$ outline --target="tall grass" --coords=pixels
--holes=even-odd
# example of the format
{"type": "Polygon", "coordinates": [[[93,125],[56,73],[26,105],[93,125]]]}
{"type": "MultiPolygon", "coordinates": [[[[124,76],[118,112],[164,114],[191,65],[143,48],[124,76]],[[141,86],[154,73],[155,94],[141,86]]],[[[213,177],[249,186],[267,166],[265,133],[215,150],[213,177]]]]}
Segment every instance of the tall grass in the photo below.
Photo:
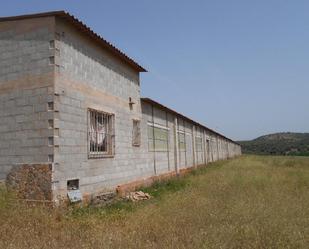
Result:
{"type": "Polygon", "coordinates": [[[309,248],[309,158],[294,157],[244,156],[230,161],[214,163],[198,170],[189,176],[155,185],[144,190],[152,194],[153,198],[148,201],[137,203],[120,202],[106,208],[93,207],[77,208],[65,210],[52,210],[46,207],[32,207],[16,202],[12,196],[2,189],[0,193],[0,248],[182,248],[309,248]]]}

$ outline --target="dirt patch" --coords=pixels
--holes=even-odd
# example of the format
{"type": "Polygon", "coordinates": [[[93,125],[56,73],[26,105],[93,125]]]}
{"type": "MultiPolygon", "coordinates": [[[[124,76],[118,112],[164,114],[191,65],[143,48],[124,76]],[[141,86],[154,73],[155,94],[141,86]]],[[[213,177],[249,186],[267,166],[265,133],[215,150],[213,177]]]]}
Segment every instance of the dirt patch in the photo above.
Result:
{"type": "Polygon", "coordinates": [[[16,192],[17,196],[22,199],[35,200],[52,200],[51,176],[52,168],[51,164],[25,164],[21,165],[17,165],[11,170],[6,179],[6,185],[9,190],[16,192]]]}

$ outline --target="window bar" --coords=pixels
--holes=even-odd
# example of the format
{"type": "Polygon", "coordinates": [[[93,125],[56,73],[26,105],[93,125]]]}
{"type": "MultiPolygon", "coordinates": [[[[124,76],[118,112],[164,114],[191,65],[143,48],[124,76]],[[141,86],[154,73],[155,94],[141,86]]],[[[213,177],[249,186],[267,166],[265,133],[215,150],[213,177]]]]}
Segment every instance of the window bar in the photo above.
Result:
{"type": "Polygon", "coordinates": [[[88,142],[90,156],[95,157],[100,157],[100,155],[104,155],[113,154],[114,150],[113,145],[114,147],[113,125],[114,121],[113,120],[113,115],[108,114],[103,112],[93,111],[95,110],[89,110],[88,119],[89,130],[88,134],[89,144],[88,142]]]}
{"type": "Polygon", "coordinates": [[[105,115],[105,125],[106,123],[105,128],[106,126],[105,135],[105,151],[110,154],[112,154],[112,148],[111,131],[111,116],[109,115],[105,115]]]}
{"type": "Polygon", "coordinates": [[[90,152],[92,153],[94,151],[93,142],[93,114],[90,110],[89,118],[90,116],[90,132],[89,130],[90,136],[90,148],[91,148],[90,152]]]}

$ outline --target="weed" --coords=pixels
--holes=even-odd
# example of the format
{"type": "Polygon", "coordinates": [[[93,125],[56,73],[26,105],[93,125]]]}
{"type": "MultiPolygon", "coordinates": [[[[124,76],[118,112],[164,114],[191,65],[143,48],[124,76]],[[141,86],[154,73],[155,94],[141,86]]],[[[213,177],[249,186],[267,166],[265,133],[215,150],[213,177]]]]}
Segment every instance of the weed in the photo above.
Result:
{"type": "Polygon", "coordinates": [[[309,158],[298,157],[244,156],[233,160],[217,162],[196,170],[186,176],[159,182],[154,185],[142,190],[151,194],[152,198],[148,201],[134,203],[126,201],[119,201],[105,207],[86,207],[61,210],[53,210],[42,207],[30,207],[15,200],[12,194],[3,189],[0,190],[0,248],[134,248],[308,248],[309,240],[309,158]]]}

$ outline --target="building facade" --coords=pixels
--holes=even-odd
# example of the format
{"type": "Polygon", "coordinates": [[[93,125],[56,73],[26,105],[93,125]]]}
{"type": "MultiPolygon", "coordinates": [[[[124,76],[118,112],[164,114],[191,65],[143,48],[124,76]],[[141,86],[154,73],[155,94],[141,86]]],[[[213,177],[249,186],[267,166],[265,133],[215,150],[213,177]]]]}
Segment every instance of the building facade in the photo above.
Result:
{"type": "Polygon", "coordinates": [[[0,180],[6,179],[8,185],[14,188],[26,199],[40,199],[56,202],[67,197],[68,192],[79,189],[83,196],[88,197],[115,190],[118,186],[148,179],[154,176],[179,173],[181,170],[240,155],[242,150],[238,144],[218,133],[150,99],[140,98],[140,73],[146,70],[68,13],[61,11],[13,17],[0,18],[0,176],[0,180]]]}

